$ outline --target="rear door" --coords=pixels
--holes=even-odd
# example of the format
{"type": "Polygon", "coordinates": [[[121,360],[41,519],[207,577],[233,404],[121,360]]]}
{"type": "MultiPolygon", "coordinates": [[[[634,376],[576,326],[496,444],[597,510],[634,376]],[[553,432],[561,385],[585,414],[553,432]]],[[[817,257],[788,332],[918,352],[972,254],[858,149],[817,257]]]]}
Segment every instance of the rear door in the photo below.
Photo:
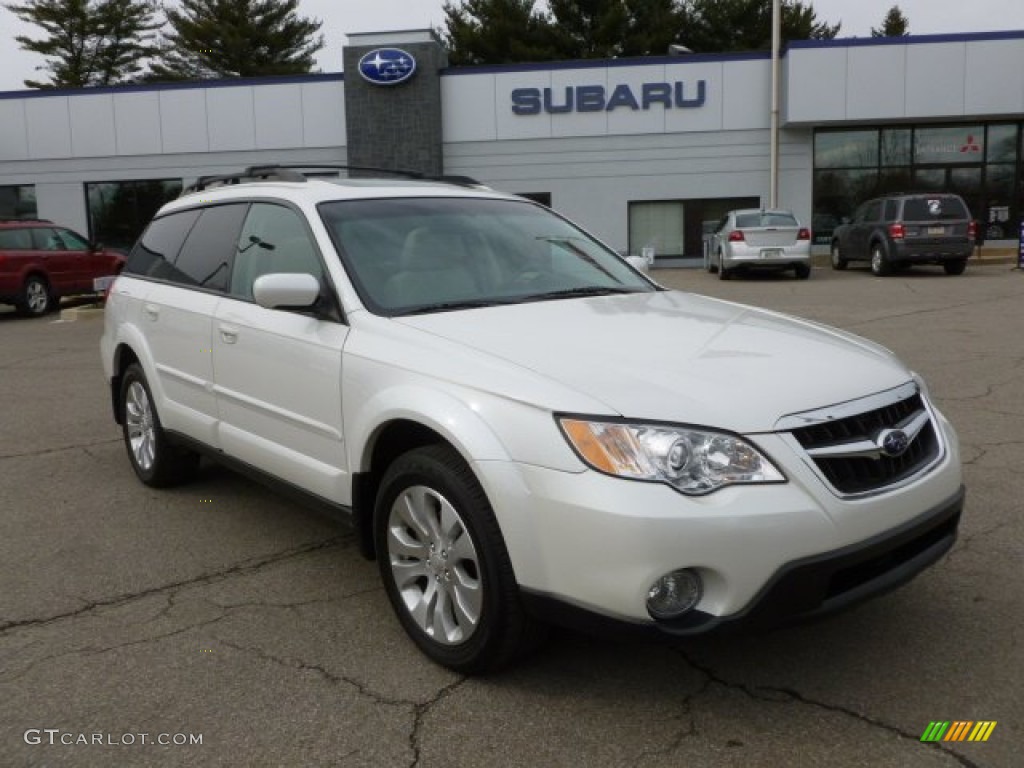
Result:
{"type": "Polygon", "coordinates": [[[871,233],[879,226],[883,208],[883,200],[872,200],[863,204],[858,210],[850,227],[850,234],[849,239],[850,243],[849,254],[844,256],[851,259],[868,259],[871,233]]]}
{"type": "Polygon", "coordinates": [[[799,231],[799,227],[796,218],[791,214],[780,212],[767,211],[742,215],[749,220],[744,224],[740,225],[740,215],[737,215],[738,228],[742,229],[747,245],[753,248],[765,249],[769,251],[782,250],[796,245],[799,231]]]}
{"type": "Polygon", "coordinates": [[[63,228],[56,228],[57,235],[63,244],[69,260],[70,271],[68,279],[68,288],[64,293],[83,293],[92,291],[93,255],[87,240],[71,230],[63,228]]]}
{"type": "Polygon", "coordinates": [[[335,502],[348,503],[350,495],[342,425],[341,396],[342,350],[349,328],[339,320],[316,317],[313,312],[263,308],[252,300],[252,285],[260,275],[275,273],[308,273],[319,279],[323,291],[332,293],[318,248],[301,212],[282,204],[255,201],[249,211],[235,250],[228,294],[217,306],[213,332],[214,365],[220,422],[220,445],[227,454],[303,489],[335,502]]]}
{"type": "Polygon", "coordinates": [[[903,212],[904,235],[907,245],[921,251],[941,251],[944,247],[966,243],[968,239],[968,227],[970,216],[964,203],[959,197],[948,195],[929,195],[908,198],[904,201],[903,212]]]}
{"type": "Polygon", "coordinates": [[[53,293],[59,295],[76,292],[75,283],[76,262],[74,252],[69,252],[55,227],[35,227],[31,229],[33,241],[34,259],[45,272],[53,293]]]}

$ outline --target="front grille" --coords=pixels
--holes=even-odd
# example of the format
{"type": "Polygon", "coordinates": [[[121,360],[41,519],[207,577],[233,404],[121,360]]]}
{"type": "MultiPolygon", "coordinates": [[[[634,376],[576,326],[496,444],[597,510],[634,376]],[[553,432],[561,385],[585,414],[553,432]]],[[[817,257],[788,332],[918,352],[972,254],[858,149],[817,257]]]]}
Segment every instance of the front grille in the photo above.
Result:
{"type": "MultiPolygon", "coordinates": [[[[849,495],[867,493],[898,483],[918,473],[940,456],[940,447],[933,420],[929,419],[904,453],[898,456],[814,456],[812,460],[826,479],[838,492],[849,495]]],[[[911,396],[869,411],[822,422],[792,430],[793,436],[805,450],[839,447],[864,441],[875,442],[882,430],[893,429],[919,413],[927,413],[923,400],[918,392],[911,396]]]]}

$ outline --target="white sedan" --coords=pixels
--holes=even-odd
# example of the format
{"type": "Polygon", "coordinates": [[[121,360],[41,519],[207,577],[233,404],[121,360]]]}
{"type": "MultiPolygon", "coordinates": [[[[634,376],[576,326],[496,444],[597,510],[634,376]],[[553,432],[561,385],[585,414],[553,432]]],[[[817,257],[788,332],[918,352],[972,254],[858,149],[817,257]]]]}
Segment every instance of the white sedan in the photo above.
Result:
{"type": "Polygon", "coordinates": [[[720,279],[727,280],[735,273],[753,269],[794,270],[797,279],[807,279],[811,272],[810,261],[811,231],[801,226],[793,213],[786,210],[744,209],[731,211],[722,218],[713,234],[707,264],[708,271],[719,274],[720,279]]]}

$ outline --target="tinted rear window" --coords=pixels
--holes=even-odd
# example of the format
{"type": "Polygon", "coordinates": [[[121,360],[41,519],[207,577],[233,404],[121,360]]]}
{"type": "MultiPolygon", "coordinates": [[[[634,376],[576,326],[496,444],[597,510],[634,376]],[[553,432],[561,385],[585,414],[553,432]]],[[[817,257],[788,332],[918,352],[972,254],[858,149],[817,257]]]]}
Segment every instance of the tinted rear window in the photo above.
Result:
{"type": "Polygon", "coordinates": [[[230,262],[234,254],[239,231],[249,205],[244,203],[217,206],[205,210],[200,219],[193,227],[174,264],[176,275],[171,279],[186,284],[218,290],[226,290],[230,262]]]}
{"type": "Polygon", "coordinates": [[[792,214],[772,212],[756,212],[752,213],[736,214],[736,225],[740,228],[763,227],[797,227],[797,221],[792,214]]]}
{"type": "Polygon", "coordinates": [[[965,205],[959,198],[951,197],[936,196],[923,198],[910,198],[905,201],[903,219],[909,221],[968,219],[969,215],[965,205]]]}

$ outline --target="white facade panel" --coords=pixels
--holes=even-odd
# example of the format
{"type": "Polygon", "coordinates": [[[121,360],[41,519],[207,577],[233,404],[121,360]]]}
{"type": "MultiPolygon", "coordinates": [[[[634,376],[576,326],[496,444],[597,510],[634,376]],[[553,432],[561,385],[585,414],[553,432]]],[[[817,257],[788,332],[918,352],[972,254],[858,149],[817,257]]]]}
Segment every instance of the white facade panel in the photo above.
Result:
{"type": "Polygon", "coordinates": [[[1010,40],[996,40],[968,43],[966,53],[965,112],[969,115],[994,115],[1024,112],[1024,39],[1010,40]]]}
{"type": "Polygon", "coordinates": [[[905,91],[906,75],[906,46],[898,45],[856,46],[847,50],[847,99],[845,112],[847,119],[885,119],[900,118],[905,115],[906,95],[905,91]]]}
{"type": "Polygon", "coordinates": [[[72,153],[71,134],[68,103],[69,97],[65,96],[48,97],[27,99],[25,103],[29,154],[30,158],[70,157],[72,153]]]}
{"type": "Polygon", "coordinates": [[[223,88],[205,89],[207,124],[209,147],[211,151],[239,151],[256,149],[255,123],[252,86],[238,88],[223,88]]]}
{"type": "Polygon", "coordinates": [[[455,75],[441,78],[442,115],[442,129],[445,142],[480,141],[492,141],[498,139],[497,124],[495,82],[495,75],[490,73],[475,75],[455,75]]]}
{"type": "Polygon", "coordinates": [[[502,73],[495,75],[495,109],[498,139],[522,139],[547,138],[551,136],[552,115],[543,112],[532,115],[517,115],[512,110],[512,91],[519,88],[534,88],[542,90],[551,87],[551,71],[527,71],[523,72],[502,73]]]}
{"type": "Polygon", "coordinates": [[[791,49],[786,53],[788,76],[783,117],[786,121],[795,123],[840,121],[846,119],[847,97],[847,48],[830,47],[826,48],[803,48],[791,49]]]}
{"type": "Polygon", "coordinates": [[[302,94],[303,147],[344,146],[346,142],[344,91],[343,83],[339,81],[307,83],[301,85],[302,94]]]}
{"type": "Polygon", "coordinates": [[[107,156],[116,154],[116,136],[114,115],[113,98],[110,94],[91,94],[68,100],[71,131],[72,149],[71,154],[76,157],[107,156]]]}
{"type": "Polygon", "coordinates": [[[29,151],[26,109],[26,100],[19,99],[0,100],[0,125],[5,126],[0,133],[0,162],[25,160],[29,158],[29,151]]]}
{"type": "Polygon", "coordinates": [[[114,122],[118,155],[136,155],[159,154],[163,149],[161,118],[160,95],[156,92],[130,92],[113,94],[114,122]]]}
{"type": "Polygon", "coordinates": [[[965,90],[966,44],[962,42],[910,45],[906,46],[906,116],[916,118],[923,117],[962,116],[965,112],[965,90]]]}
{"type": "Polygon", "coordinates": [[[275,149],[302,146],[304,142],[303,132],[302,90],[300,84],[270,85],[253,88],[253,110],[255,130],[255,143],[257,149],[275,149]]]}
{"type": "Polygon", "coordinates": [[[722,64],[721,92],[722,96],[722,113],[720,126],[727,130],[768,129],[770,122],[771,94],[770,90],[771,62],[766,60],[732,61],[722,64]]]}
{"type": "Polygon", "coordinates": [[[598,69],[568,70],[555,70],[551,72],[551,105],[572,106],[572,111],[562,114],[552,114],[551,135],[557,137],[604,135],[608,133],[607,113],[602,106],[598,106],[598,99],[602,102],[608,93],[609,70],[604,68],[598,69]]]}
{"type": "Polygon", "coordinates": [[[162,152],[169,153],[205,152],[209,150],[209,140],[207,126],[206,100],[204,89],[183,89],[181,90],[163,90],[159,92],[159,102],[162,131],[162,152]]]}

